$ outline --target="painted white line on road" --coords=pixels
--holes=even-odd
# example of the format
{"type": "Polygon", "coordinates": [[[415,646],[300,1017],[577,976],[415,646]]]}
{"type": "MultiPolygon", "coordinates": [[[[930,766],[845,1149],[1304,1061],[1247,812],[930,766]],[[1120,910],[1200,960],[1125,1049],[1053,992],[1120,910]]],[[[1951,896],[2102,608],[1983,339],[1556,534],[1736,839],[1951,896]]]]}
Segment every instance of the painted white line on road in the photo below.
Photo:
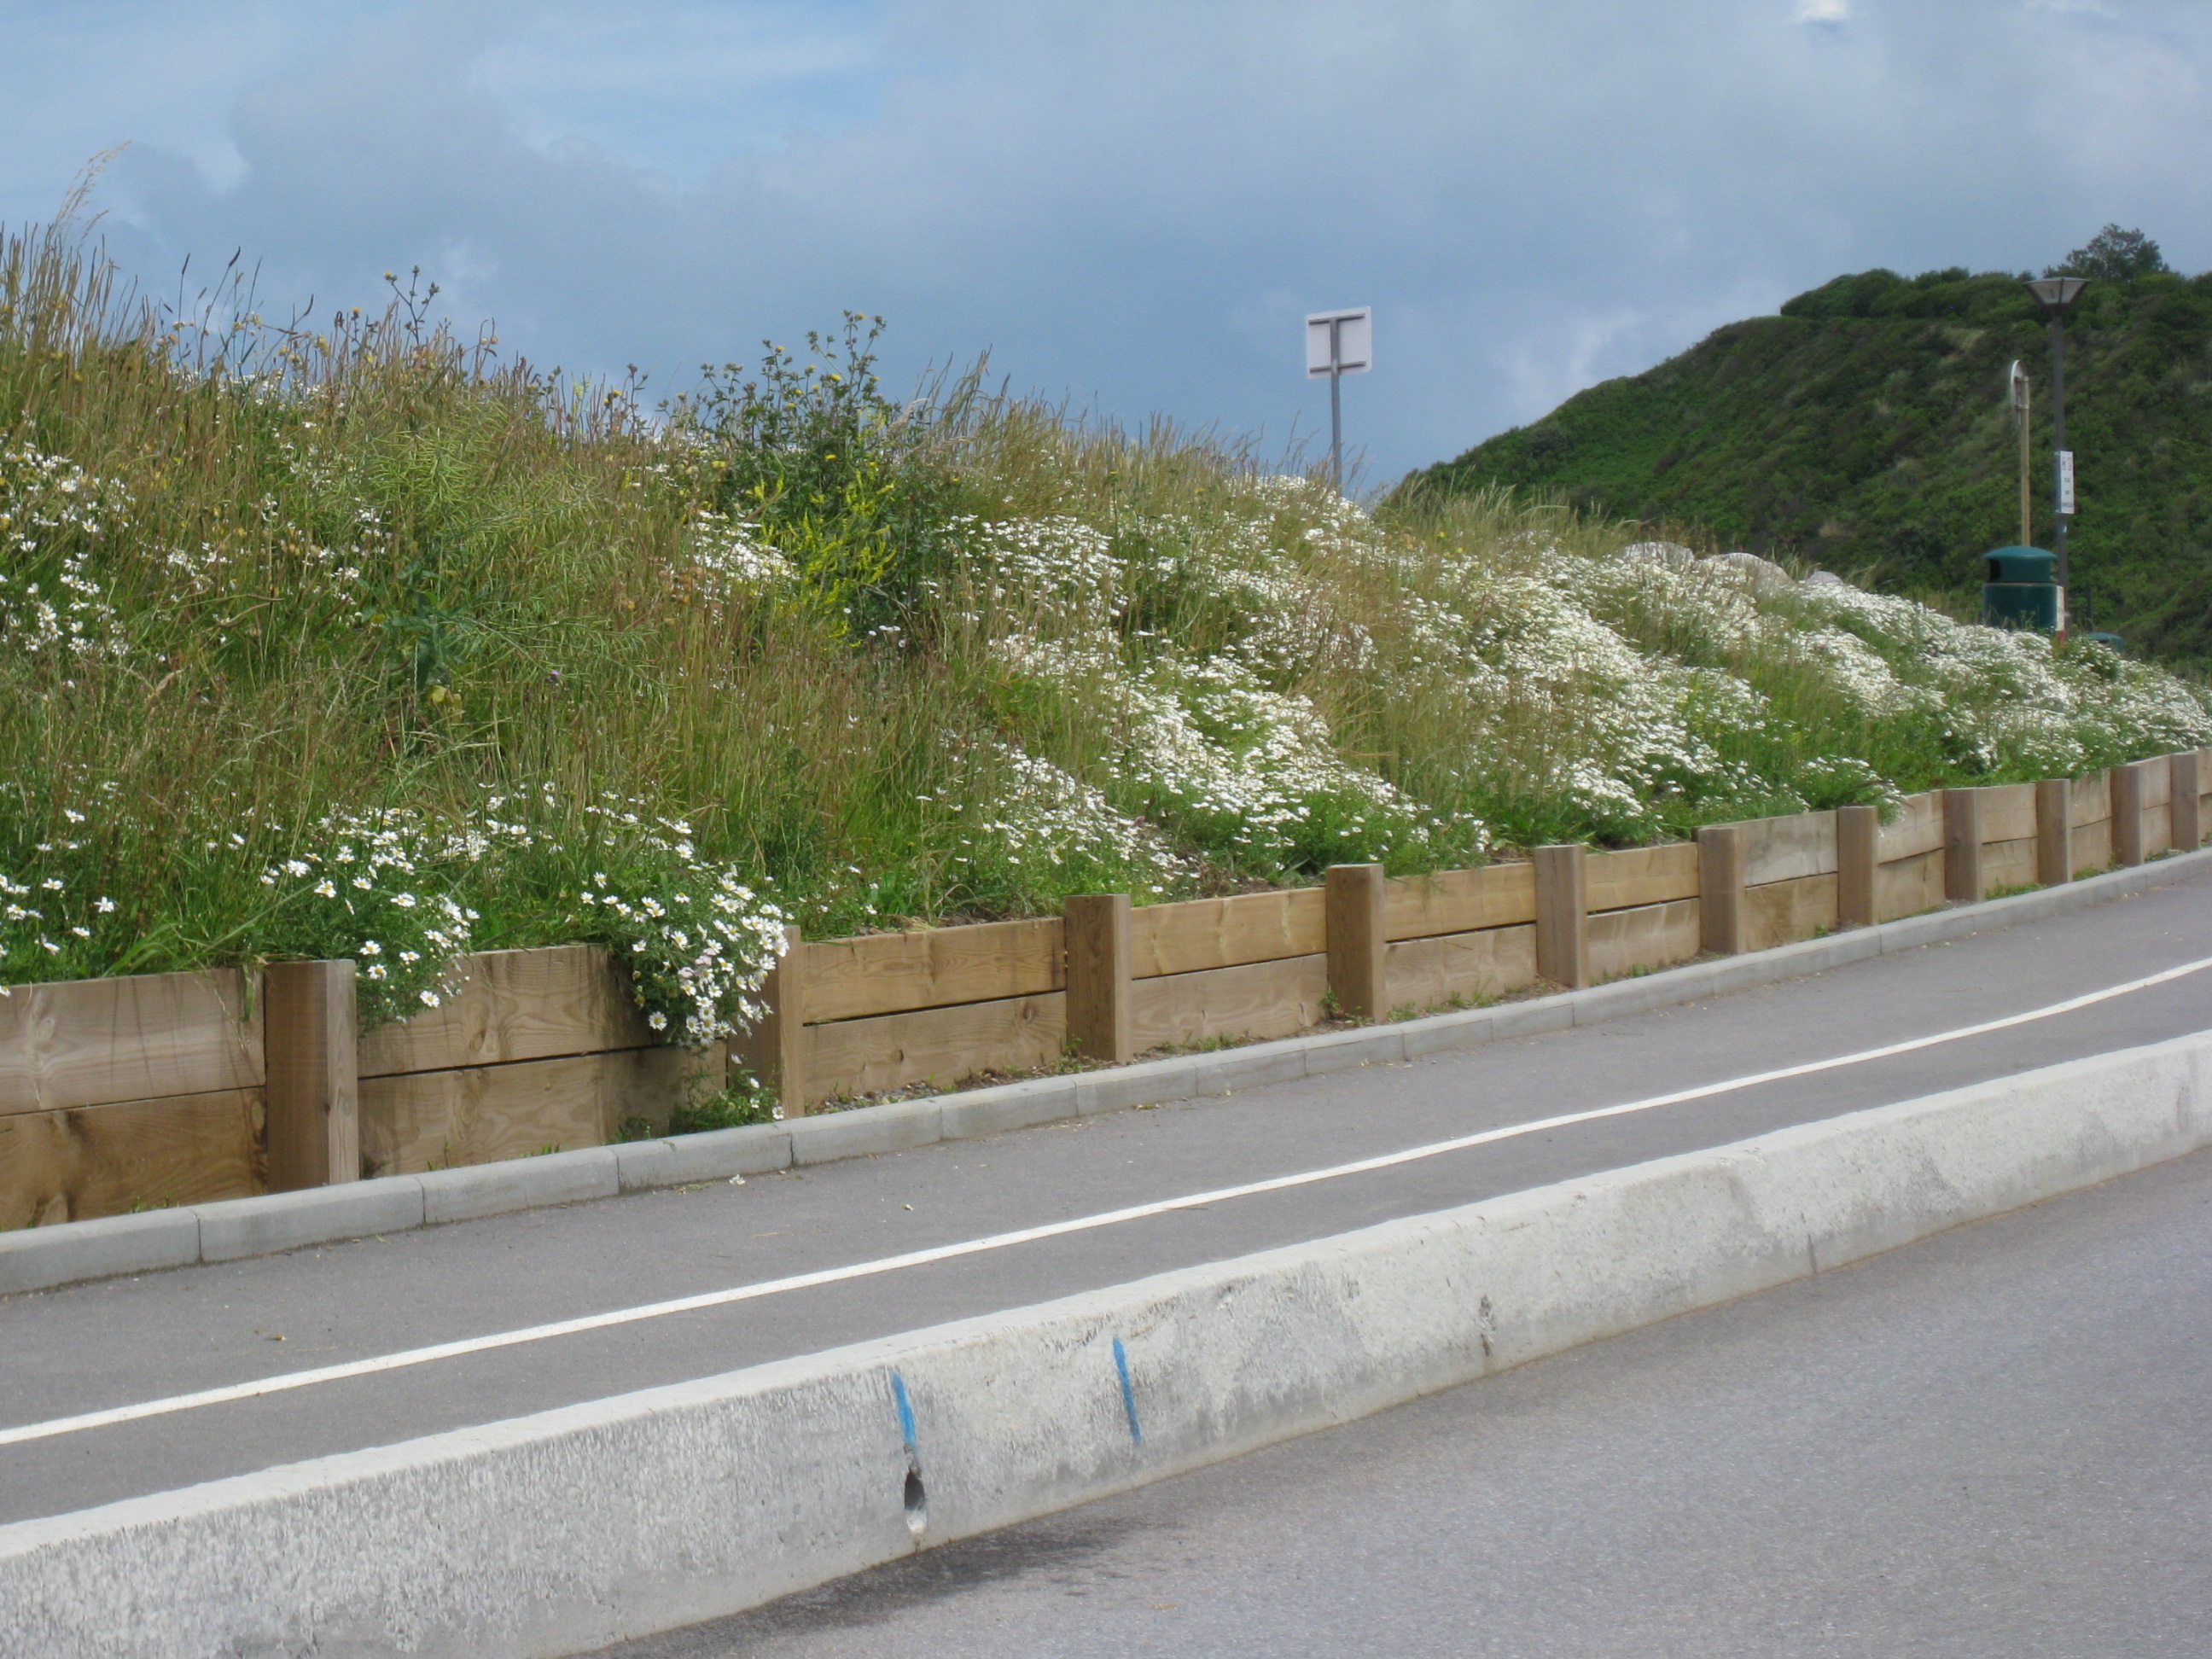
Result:
{"type": "Polygon", "coordinates": [[[73,1433],[282,1392],[886,1273],[1206,1206],[1375,1171],[1520,1137],[1657,1109],[1901,1054],[2052,1018],[2166,983],[2212,968],[2211,957],[2029,1011],[1894,1043],[1606,1107],[1527,1121],[1346,1163],[771,1280],[404,1351],[156,1400],[0,1429],[0,1446],[73,1433]]]}

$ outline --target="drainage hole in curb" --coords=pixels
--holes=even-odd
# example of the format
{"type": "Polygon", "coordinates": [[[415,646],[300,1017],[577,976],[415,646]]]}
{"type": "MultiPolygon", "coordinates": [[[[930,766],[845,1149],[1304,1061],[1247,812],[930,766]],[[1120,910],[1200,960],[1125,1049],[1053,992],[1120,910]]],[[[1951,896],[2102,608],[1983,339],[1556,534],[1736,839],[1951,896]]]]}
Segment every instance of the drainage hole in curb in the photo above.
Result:
{"type": "Polygon", "coordinates": [[[927,1500],[926,1491],[918,1470],[910,1467],[905,1477],[903,1490],[903,1503],[907,1522],[912,1534],[918,1539],[925,1532],[927,1522],[927,1500]]]}

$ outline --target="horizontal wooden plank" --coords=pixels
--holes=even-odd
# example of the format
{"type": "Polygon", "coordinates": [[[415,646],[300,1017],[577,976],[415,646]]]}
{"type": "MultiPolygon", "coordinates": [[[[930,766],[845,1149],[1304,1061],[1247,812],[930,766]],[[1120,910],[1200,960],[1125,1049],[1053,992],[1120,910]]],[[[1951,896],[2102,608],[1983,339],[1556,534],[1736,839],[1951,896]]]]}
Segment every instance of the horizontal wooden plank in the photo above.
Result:
{"type": "Polygon", "coordinates": [[[1876,919],[1881,922],[1920,914],[1940,907],[1945,901],[1946,854],[1940,846],[1933,850],[1883,863],[1877,868],[1875,883],[1876,919]]]}
{"type": "Polygon", "coordinates": [[[1838,921],[1837,878],[1831,873],[1747,887],[1744,896],[1747,928],[1746,951],[1759,950],[1808,939],[1825,928],[1833,928],[1838,921]]]}
{"type": "Polygon", "coordinates": [[[255,1194],[265,1190],[262,1090],[247,1089],[0,1117],[0,1231],[125,1213],[138,1206],[183,1206],[255,1194]]]}
{"type": "Polygon", "coordinates": [[[228,969],[16,986],[0,998],[0,1115],[174,1097],[258,1087],[264,1079],[258,1004],[241,972],[228,969]]]}
{"type": "Polygon", "coordinates": [[[1940,792],[1929,791],[1904,798],[1895,819],[1881,826],[1877,837],[1877,860],[1883,863],[1917,858],[1945,846],[1947,839],[1940,792]]]}
{"type": "Polygon", "coordinates": [[[1835,872],[1837,866],[1835,813],[1826,811],[1744,821],[1738,825],[1742,841],[1746,885],[1762,885],[1835,872]]]}
{"type": "Polygon", "coordinates": [[[1065,988],[1063,923],[1055,917],[902,932],[804,944],[805,1019],[821,1023],[1047,993],[1065,988]]]}
{"type": "Polygon", "coordinates": [[[2033,837],[2038,833],[2034,783],[1986,787],[1979,792],[1980,834],[1984,845],[2033,837]]]}
{"type": "Polygon", "coordinates": [[[2171,829],[2171,804],[2167,801],[2144,809],[2142,814],[2142,849],[2146,858],[2169,849],[2172,844],[2171,829]]]}
{"type": "Polygon", "coordinates": [[[1322,952],[1326,950],[1326,898],[1323,888],[1316,887],[1137,908],[1132,913],[1133,977],[1142,978],[1191,972],[1322,952]]]}
{"type": "Polygon", "coordinates": [[[2026,837],[1985,842],[1982,850],[1983,895],[2003,889],[2014,889],[2037,884],[2037,840],[2033,834],[2026,837]]]}
{"type": "Polygon", "coordinates": [[[628,981],[610,952],[598,945],[578,945],[471,954],[458,960],[459,986],[441,1006],[365,1033],[360,1044],[360,1074],[363,1078],[538,1060],[651,1045],[657,1040],[629,995],[628,981]]]}
{"type": "Polygon", "coordinates": [[[892,1015],[869,1017],[808,1028],[806,1070],[809,1101],[890,1091],[932,1083],[946,1088],[982,1073],[1028,1071],[1054,1065],[1062,1053],[1066,1034],[1065,992],[1052,993],[892,1015]]]}
{"type": "Polygon", "coordinates": [[[1261,1039],[1291,1036],[1323,1019],[1328,982],[1326,955],[1311,955],[1137,981],[1131,988],[1134,1044],[1139,1052],[1169,1045],[1182,1045],[1225,1037],[1261,1039]]]}
{"type": "Polygon", "coordinates": [[[1698,896],[1699,890],[1699,854],[1695,842],[1682,843],[1590,854],[1584,860],[1588,908],[1592,914],[1661,904],[1698,896]]]}
{"type": "Polygon", "coordinates": [[[1478,1004],[1523,988],[1536,982],[1534,924],[1522,925],[1399,941],[1388,946],[1386,1000],[1390,1010],[1428,1010],[1455,1003],[1478,1004]]]}
{"type": "Polygon", "coordinates": [[[2069,814],[2072,824],[2076,829],[2107,820],[2110,816],[2109,772],[2101,771],[2071,780],[2069,793],[2069,814]]]}
{"type": "Polygon", "coordinates": [[[1386,884],[1385,912],[1387,938],[1393,940],[1451,934],[1534,922],[1536,905],[1533,862],[1521,860],[1472,869],[1394,879],[1386,884]]]}
{"type": "Polygon", "coordinates": [[[365,1174],[378,1176],[407,1174],[605,1144],[626,1118],[643,1117],[661,1130],[702,1070],[702,1088],[720,1085],[720,1049],[705,1056],[664,1047],[565,1056],[497,1066],[392,1074],[361,1080],[358,1123],[365,1174]]]}
{"type": "Polygon", "coordinates": [[[2077,876],[2100,872],[2112,866],[2112,860],[2110,820],[2101,820],[2075,828],[2072,836],[2072,854],[2077,876]]]}
{"type": "Polygon", "coordinates": [[[2147,809],[2168,804],[2172,797],[2172,781],[2171,769],[2165,757],[2159,757],[2142,767],[2142,805],[2147,809]]]}
{"type": "Polygon", "coordinates": [[[1600,982],[1642,970],[1657,969],[1696,957],[1701,949],[1701,904],[1694,896],[1591,916],[1588,924],[1589,966],[1592,982],[1600,982]]]}

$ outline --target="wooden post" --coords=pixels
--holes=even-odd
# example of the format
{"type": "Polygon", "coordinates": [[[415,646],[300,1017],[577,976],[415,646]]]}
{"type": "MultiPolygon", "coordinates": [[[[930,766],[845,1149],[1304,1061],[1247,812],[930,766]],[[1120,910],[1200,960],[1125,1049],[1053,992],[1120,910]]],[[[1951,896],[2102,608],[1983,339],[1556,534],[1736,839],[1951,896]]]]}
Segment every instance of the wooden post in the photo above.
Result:
{"type": "Polygon", "coordinates": [[[1740,824],[1708,824],[1698,829],[1701,946],[1705,952],[1738,954],[1745,949],[1747,920],[1745,899],[1745,860],[1740,824]]]}
{"type": "Polygon", "coordinates": [[[1541,976],[1571,990],[1588,985],[1587,910],[1585,848],[1579,843],[1547,845],[1534,849],[1534,872],[1536,893],[1535,944],[1537,973],[1541,976]]]}
{"type": "Polygon", "coordinates": [[[2124,866],[2139,866],[2144,861],[2143,811],[2143,763],[2134,763],[2114,767],[2111,774],[2111,845],[2115,863],[2124,866]]]}
{"type": "Polygon", "coordinates": [[[1134,1054],[1132,1000],[1133,940],[1130,898],[1126,893],[1069,896],[1063,903],[1066,980],[1066,1030],[1076,1054],[1110,1064],[1126,1064],[1134,1054]]]}
{"type": "Polygon", "coordinates": [[[350,960],[273,963],[264,970],[262,988],[266,1090],[266,1143],[269,1190],[285,1191],[358,1181],[362,1173],[358,1118],[358,1042],[356,963],[350,960]]]}
{"type": "Polygon", "coordinates": [[[766,1011],[758,1025],[730,1039],[728,1056],[749,1067],[758,1083],[774,1091],[785,1117],[806,1115],[809,1103],[806,1059],[809,1044],[805,1029],[803,980],[805,953],[799,927],[791,925],[786,928],[783,951],[764,981],[758,998],[766,1011]]]}
{"type": "Polygon", "coordinates": [[[1328,983],[1340,1017],[1362,1021],[1381,1020],[1388,1013],[1384,872],[1380,864],[1331,866],[1326,872],[1325,915],[1328,983]]]}
{"type": "Polygon", "coordinates": [[[2193,750],[2173,754],[2170,758],[2171,778],[2170,786],[2172,844],[2179,851],[2196,850],[2203,841],[2201,810],[2201,770],[2199,752],[2193,750]]]}
{"type": "Polygon", "coordinates": [[[1973,903],[1982,899],[1984,886],[1981,796],[1978,790],[1971,787],[1947,789],[1942,792],[1946,839],[1945,854],[1945,896],[1954,903],[1973,903]]]}
{"type": "Polygon", "coordinates": [[[1871,805],[1844,805],[1837,810],[1838,884],[1838,927],[1871,926],[1877,921],[1876,902],[1880,809],[1871,805]]]}
{"type": "Polygon", "coordinates": [[[2043,780],[2036,784],[2037,878],[2039,884],[2052,887],[2071,881],[2074,872],[2070,781],[2065,779],[2043,780]]]}

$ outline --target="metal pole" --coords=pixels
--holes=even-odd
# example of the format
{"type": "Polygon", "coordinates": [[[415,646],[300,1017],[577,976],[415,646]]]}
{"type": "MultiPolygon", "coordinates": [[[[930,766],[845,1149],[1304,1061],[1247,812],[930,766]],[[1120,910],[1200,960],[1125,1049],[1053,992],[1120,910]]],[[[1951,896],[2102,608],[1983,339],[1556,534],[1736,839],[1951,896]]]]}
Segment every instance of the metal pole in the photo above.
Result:
{"type": "Polygon", "coordinates": [[[1332,440],[1332,476],[1335,489],[1340,495],[1343,489],[1340,423],[1340,322],[1333,319],[1330,323],[1330,372],[1332,440]]]}
{"type": "Polygon", "coordinates": [[[2019,468],[2020,544],[2033,547],[2032,519],[2032,390],[2021,369],[2015,413],[2018,433],[2019,468]]]}
{"type": "Polygon", "coordinates": [[[2063,314],[2054,313],[2052,321],[2052,356],[2054,392],[2054,479],[2056,580],[2063,596],[2070,585],[2068,551],[2069,516],[2065,509],[2062,483],[2057,470],[2063,464],[2056,458],[2066,451],[2065,417],[2064,337],[2063,314]]]}

